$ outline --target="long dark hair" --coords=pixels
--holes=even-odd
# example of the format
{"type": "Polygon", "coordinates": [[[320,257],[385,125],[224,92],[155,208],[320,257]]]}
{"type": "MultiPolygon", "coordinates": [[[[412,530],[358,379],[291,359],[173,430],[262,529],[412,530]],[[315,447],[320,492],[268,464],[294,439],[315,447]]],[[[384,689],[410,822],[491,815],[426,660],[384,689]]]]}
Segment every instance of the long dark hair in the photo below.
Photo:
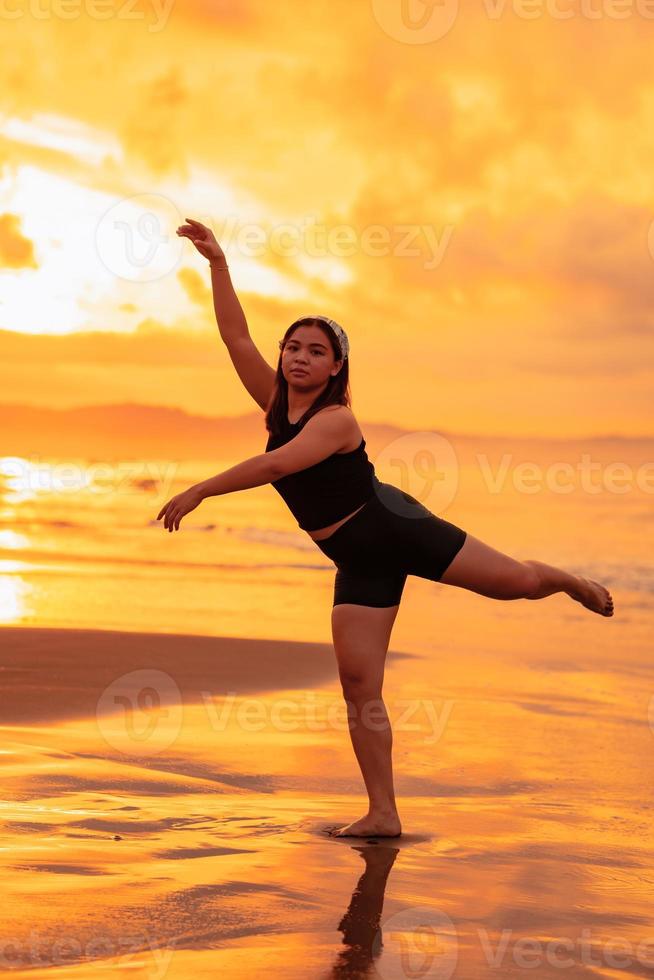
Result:
{"type": "MultiPolygon", "coordinates": [[[[267,431],[274,435],[278,435],[288,423],[288,384],[282,372],[282,349],[294,331],[301,326],[318,326],[328,339],[336,360],[342,357],[339,343],[333,331],[324,323],[309,316],[294,321],[287,329],[282,340],[273,389],[266,409],[265,422],[267,431]]],[[[301,420],[303,425],[320,409],[331,404],[351,405],[351,395],[349,387],[349,358],[345,358],[337,375],[331,376],[325,388],[306,411],[301,420]]]]}

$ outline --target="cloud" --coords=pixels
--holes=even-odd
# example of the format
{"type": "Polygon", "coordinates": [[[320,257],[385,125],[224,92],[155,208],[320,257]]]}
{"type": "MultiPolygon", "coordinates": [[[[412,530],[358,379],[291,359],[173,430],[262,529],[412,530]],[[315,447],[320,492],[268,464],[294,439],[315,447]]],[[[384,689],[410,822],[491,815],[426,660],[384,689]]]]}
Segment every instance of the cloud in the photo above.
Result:
{"type": "Polygon", "coordinates": [[[0,266],[9,269],[39,268],[35,258],[33,243],[20,232],[20,220],[19,216],[9,213],[0,214],[0,266]]]}
{"type": "Polygon", "coordinates": [[[177,274],[178,279],[190,300],[194,303],[204,308],[212,302],[212,289],[200,275],[197,270],[186,267],[182,267],[177,274]]]}
{"type": "MultiPolygon", "coordinates": [[[[641,18],[554,17],[520,18],[510,6],[494,19],[488,5],[464,3],[448,37],[428,46],[402,43],[381,29],[371,5],[326,0],[304,5],[190,0],[174,6],[164,27],[153,35],[141,21],[25,17],[5,25],[9,42],[0,69],[0,105],[8,115],[52,114],[94,129],[99,152],[93,165],[74,142],[33,146],[17,137],[0,142],[9,177],[26,162],[121,199],[140,193],[162,193],[185,215],[189,198],[216,217],[257,221],[268,232],[286,220],[299,229],[310,216],[328,230],[342,223],[355,233],[355,254],[311,257],[301,237],[298,254],[283,255],[270,244],[258,260],[241,264],[237,241],[227,244],[235,282],[251,331],[268,361],[276,364],[276,342],[292,319],[309,309],[323,309],[344,324],[351,336],[358,402],[370,418],[391,412],[407,425],[439,416],[449,428],[566,427],[572,412],[582,432],[606,424],[608,394],[621,405],[620,425],[641,428],[648,367],[652,360],[654,280],[649,242],[654,93],[646,80],[650,47],[641,18]],[[388,231],[389,245],[380,255],[364,245],[365,232],[375,224],[388,231]],[[283,279],[287,293],[263,296],[283,279]],[[556,417],[548,414],[552,391],[557,393],[556,417]],[[400,363],[410,367],[410,378],[400,378],[400,363]],[[99,44],[107,56],[100,65],[95,56],[99,44]],[[417,232],[407,244],[407,225],[417,232]]],[[[77,340],[38,337],[22,346],[6,331],[0,341],[17,376],[34,365],[67,364],[67,384],[83,384],[87,364],[103,400],[132,383],[134,398],[157,392],[191,408],[193,370],[225,356],[214,323],[210,279],[186,260],[154,289],[116,287],[91,307],[94,284],[80,274],[60,287],[70,292],[66,318],[84,308],[88,327],[123,325],[115,311],[140,319],[132,336],[89,330],[77,340]],[[175,364],[189,371],[182,384],[174,375],[175,364]],[[125,376],[107,367],[130,366],[125,376]]],[[[25,221],[35,245],[10,228],[9,256],[30,265],[22,250],[46,247],[25,221]]],[[[33,202],[19,209],[9,197],[6,209],[23,221],[33,202]]],[[[232,390],[224,387],[216,411],[228,411],[232,390]]],[[[69,397],[58,380],[57,401],[69,397]]],[[[0,312],[10,329],[8,301],[0,312]]],[[[42,398],[54,382],[43,377],[42,398]]]]}
{"type": "Polygon", "coordinates": [[[214,336],[171,330],[153,318],[147,318],[139,323],[133,334],[104,331],[90,331],[61,335],[36,335],[0,330],[0,347],[3,361],[7,363],[33,365],[65,364],[130,365],[148,366],[175,365],[195,366],[217,364],[220,360],[219,349],[214,336]]]}
{"type": "Polygon", "coordinates": [[[127,162],[137,156],[145,163],[154,175],[161,176],[172,174],[185,180],[189,176],[187,155],[183,135],[183,121],[191,94],[183,80],[181,70],[170,68],[167,72],[139,85],[134,86],[128,115],[120,125],[119,132],[126,150],[127,162]]]}

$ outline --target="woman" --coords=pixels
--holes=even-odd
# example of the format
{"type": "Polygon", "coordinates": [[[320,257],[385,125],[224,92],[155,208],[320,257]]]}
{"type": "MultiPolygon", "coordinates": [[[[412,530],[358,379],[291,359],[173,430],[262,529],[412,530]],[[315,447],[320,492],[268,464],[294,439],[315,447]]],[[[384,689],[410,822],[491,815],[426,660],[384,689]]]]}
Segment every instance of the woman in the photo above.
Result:
{"type": "Polygon", "coordinates": [[[215,311],[220,331],[241,381],[263,411],[269,435],[266,451],[177,495],[165,504],[158,516],[170,532],[179,528],[180,520],[206,497],[272,483],[286,502],[302,527],[336,566],[332,619],[332,632],[343,696],[357,717],[374,707],[374,725],[354,724],[349,732],[370,800],[366,815],[334,832],[336,836],[400,836],[401,826],[394,794],[391,757],[392,733],[381,695],[385,659],[406,578],[410,574],[462,588],[496,599],[540,599],[562,591],[598,615],[613,616],[611,593],[600,584],[536,560],[519,561],[496,550],[451,523],[431,513],[412,496],[376,479],[358,423],[349,406],[349,343],[344,330],[334,321],[322,316],[304,316],[289,326],[280,342],[281,352],[276,371],[265,362],[250,337],[244,314],[232,286],[224,253],[209,228],[190,218],[176,233],[189,239],[210,263],[215,311]]]}

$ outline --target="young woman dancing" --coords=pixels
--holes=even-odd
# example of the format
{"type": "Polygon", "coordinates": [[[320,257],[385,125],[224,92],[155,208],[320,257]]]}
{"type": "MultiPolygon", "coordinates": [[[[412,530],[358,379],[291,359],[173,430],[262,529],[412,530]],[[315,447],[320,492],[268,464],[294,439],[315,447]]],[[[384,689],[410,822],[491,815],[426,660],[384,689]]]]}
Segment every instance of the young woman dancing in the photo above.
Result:
{"type": "Polygon", "coordinates": [[[411,495],[378,480],[365,451],[366,443],[349,403],[349,342],[344,330],[334,320],[318,315],[301,317],[289,326],[279,344],[281,353],[275,370],[266,362],[251,339],[244,314],[231,282],[225,255],[209,228],[189,217],[176,233],[189,239],[210,263],[215,311],[220,332],[241,381],[264,413],[269,435],[265,451],[171,498],[157,515],[169,532],[179,529],[181,519],[205,498],[272,483],[300,525],[336,566],[331,624],[343,696],[358,721],[349,732],[368,795],[370,807],[363,817],[335,831],[335,836],[399,836],[402,830],[394,793],[392,766],[392,732],[382,697],[384,665],[391,633],[408,574],[462,588],[497,600],[540,599],[562,591],[597,615],[613,616],[613,597],[601,584],[536,560],[517,560],[491,547],[455,525],[433,514],[411,495]],[[359,724],[363,709],[374,704],[375,726],[359,724]]]}

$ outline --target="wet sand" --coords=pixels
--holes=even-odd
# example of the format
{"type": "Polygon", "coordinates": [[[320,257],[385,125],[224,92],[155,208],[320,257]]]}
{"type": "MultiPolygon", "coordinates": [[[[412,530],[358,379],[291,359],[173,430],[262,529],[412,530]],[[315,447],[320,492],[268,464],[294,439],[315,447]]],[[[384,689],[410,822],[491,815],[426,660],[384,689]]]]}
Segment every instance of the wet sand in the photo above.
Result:
{"type": "MultiPolygon", "coordinates": [[[[554,658],[539,648],[539,621],[525,604],[513,618],[513,643],[489,662],[469,648],[435,659],[426,682],[419,656],[390,648],[387,666],[387,705],[394,725],[396,786],[404,830],[401,838],[332,839],[327,831],[364,814],[366,802],[342,713],[333,650],[329,644],[85,630],[2,628],[1,851],[5,912],[0,941],[0,969],[9,975],[28,969],[31,977],[244,977],[433,977],[562,976],[649,975],[654,963],[654,930],[650,924],[652,807],[646,773],[653,744],[648,709],[654,675],[646,645],[609,656],[610,643],[554,658]],[[431,696],[441,727],[429,727],[417,701],[431,696]]],[[[506,628],[509,606],[496,606],[506,628]]]]}

